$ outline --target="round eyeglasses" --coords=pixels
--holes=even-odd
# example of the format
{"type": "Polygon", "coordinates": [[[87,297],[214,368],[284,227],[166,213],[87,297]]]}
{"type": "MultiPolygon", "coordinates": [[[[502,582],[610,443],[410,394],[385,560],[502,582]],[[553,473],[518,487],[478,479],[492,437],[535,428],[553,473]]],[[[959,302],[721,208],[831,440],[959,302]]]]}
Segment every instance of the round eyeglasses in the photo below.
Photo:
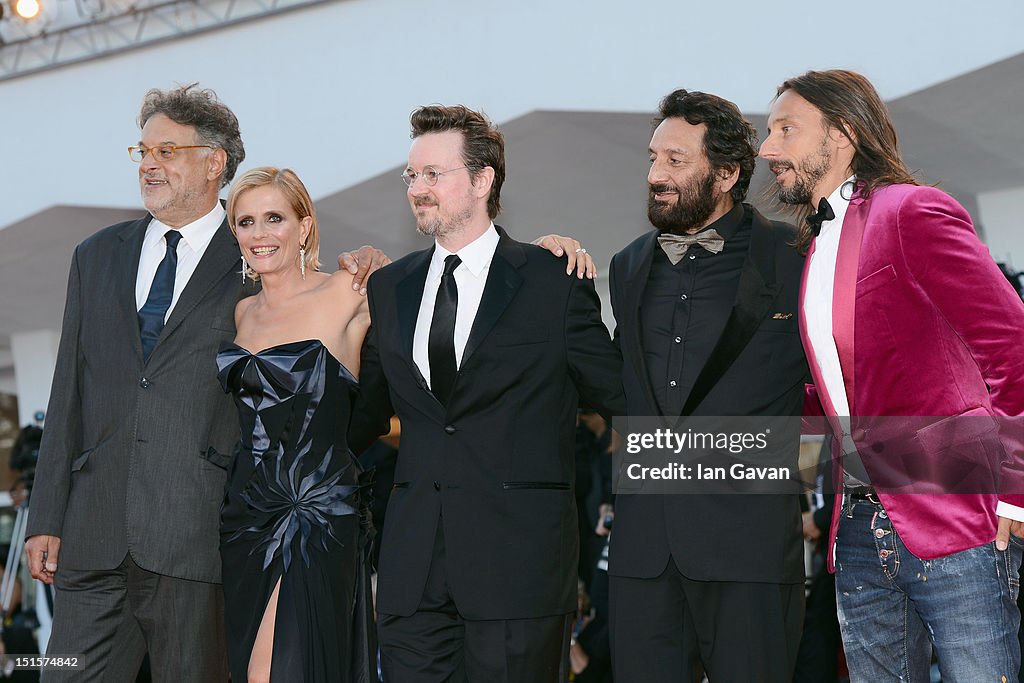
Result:
{"type": "Polygon", "coordinates": [[[470,165],[448,169],[443,171],[429,165],[424,167],[422,171],[418,173],[409,168],[404,171],[401,176],[407,187],[411,188],[420,177],[427,186],[435,186],[441,176],[456,170],[467,169],[474,168],[470,165]]]}
{"type": "Polygon", "coordinates": [[[151,147],[147,147],[142,145],[128,147],[128,152],[131,159],[137,163],[141,163],[147,154],[152,154],[154,159],[160,161],[169,161],[173,159],[176,150],[202,148],[215,149],[215,147],[210,145],[159,145],[151,147]]]}

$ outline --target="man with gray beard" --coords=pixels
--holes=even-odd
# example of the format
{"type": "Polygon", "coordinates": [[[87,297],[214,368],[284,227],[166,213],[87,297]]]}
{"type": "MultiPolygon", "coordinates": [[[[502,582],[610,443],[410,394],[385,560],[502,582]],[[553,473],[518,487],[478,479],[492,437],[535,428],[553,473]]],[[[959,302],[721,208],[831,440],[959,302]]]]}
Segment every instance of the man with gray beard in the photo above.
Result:
{"type": "MultiPolygon", "coordinates": [[[[795,235],[790,225],[769,221],[743,201],[756,162],[755,132],[732,103],[710,94],[677,90],[663,99],[650,147],[648,216],[655,230],[638,238],[613,257],[610,270],[610,292],[617,326],[615,335],[624,357],[622,376],[629,416],[800,416],[807,370],[798,334],[796,311],[802,259],[789,245],[795,235]]],[[[709,494],[664,495],[617,495],[609,562],[613,670],[617,681],[665,681],[698,683],[702,667],[712,681],[790,682],[802,629],[803,572],[797,495],[709,494]]]]}
{"type": "Polygon", "coordinates": [[[434,239],[432,247],[405,257],[376,272],[369,280],[368,293],[373,324],[362,355],[359,394],[349,440],[357,450],[388,429],[390,415],[397,414],[402,424],[402,444],[385,521],[376,606],[385,680],[402,682],[465,681],[553,683],[567,679],[569,636],[576,608],[578,533],[574,494],[575,417],[580,398],[598,407],[607,419],[624,413],[620,356],[600,318],[600,303],[590,280],[567,274],[565,263],[540,247],[517,242],[492,221],[498,215],[505,170],[503,137],[483,115],[461,106],[429,106],[412,113],[413,141],[404,178],[419,232],[434,239]]]}

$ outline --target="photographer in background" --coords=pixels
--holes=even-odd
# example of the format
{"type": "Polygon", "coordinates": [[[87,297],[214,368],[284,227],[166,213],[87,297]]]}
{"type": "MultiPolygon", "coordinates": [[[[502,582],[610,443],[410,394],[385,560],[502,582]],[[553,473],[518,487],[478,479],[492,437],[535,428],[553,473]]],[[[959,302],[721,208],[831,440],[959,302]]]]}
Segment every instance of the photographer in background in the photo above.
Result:
{"type": "Polygon", "coordinates": [[[577,477],[590,476],[588,487],[590,491],[584,504],[580,505],[580,522],[589,526],[581,530],[582,550],[589,553],[584,557],[581,552],[580,576],[586,583],[580,585],[580,603],[577,622],[574,626],[570,648],[570,663],[574,681],[581,683],[608,683],[612,682],[608,616],[609,612],[608,545],[614,514],[612,504],[611,470],[612,454],[621,444],[621,440],[600,415],[584,407],[579,410],[579,426],[577,438],[577,477]],[[580,460],[582,444],[586,444],[588,457],[586,463],[580,460]]]}
{"type": "Polygon", "coordinates": [[[1007,279],[1021,298],[1024,300],[1024,273],[1014,271],[1008,264],[1002,263],[997,263],[998,268],[1007,279]]]}
{"type": "Polygon", "coordinates": [[[593,571],[605,541],[596,536],[594,530],[600,519],[599,507],[610,500],[611,474],[611,446],[612,432],[603,417],[588,405],[580,405],[577,416],[576,450],[575,454],[576,476],[575,494],[578,514],[577,518],[581,542],[578,566],[578,575],[589,588],[593,571]]]}
{"type": "MultiPolygon", "coordinates": [[[[3,615],[2,638],[0,642],[0,655],[39,655],[39,650],[33,632],[36,623],[33,612],[22,611],[22,587],[20,577],[12,585],[11,603],[3,615]]],[[[40,672],[36,670],[14,670],[12,664],[5,661],[4,666],[0,671],[0,680],[15,683],[33,683],[40,681],[40,672]]],[[[9,548],[5,546],[0,546],[0,558],[7,557],[9,548]]],[[[6,565],[0,560],[0,578],[6,574],[6,565]]],[[[12,498],[15,498],[12,487],[12,498]]]]}
{"type": "MultiPolygon", "coordinates": [[[[34,476],[42,435],[42,429],[38,424],[28,425],[21,429],[11,450],[9,461],[9,468],[19,474],[19,479],[25,482],[26,487],[30,489],[34,476]]],[[[35,415],[37,424],[42,421],[42,412],[35,415]]]]}
{"type": "MultiPolygon", "coordinates": [[[[0,654],[38,655],[40,650],[33,632],[40,624],[33,609],[22,610],[23,589],[21,578],[16,576],[13,582],[3,582],[6,589],[2,597],[8,605],[2,616],[0,654]]],[[[13,509],[23,518],[28,508],[28,500],[33,482],[42,434],[41,423],[44,415],[40,412],[35,415],[36,424],[26,426],[20,431],[10,452],[9,468],[18,475],[9,491],[13,509]]],[[[16,574],[20,566],[24,525],[15,521],[10,545],[0,546],[0,575],[6,575],[8,564],[16,574]],[[14,545],[14,555],[10,552],[14,545]]],[[[19,682],[39,681],[39,671],[14,670],[6,666],[0,673],[0,680],[19,682]]]]}

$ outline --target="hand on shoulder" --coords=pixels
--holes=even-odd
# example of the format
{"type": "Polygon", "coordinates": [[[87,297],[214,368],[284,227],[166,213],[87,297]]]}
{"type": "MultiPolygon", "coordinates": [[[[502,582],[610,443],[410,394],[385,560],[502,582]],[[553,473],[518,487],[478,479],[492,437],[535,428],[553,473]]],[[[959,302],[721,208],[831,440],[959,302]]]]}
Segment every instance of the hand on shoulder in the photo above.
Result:
{"type": "Polygon", "coordinates": [[[346,270],[342,269],[329,275],[324,286],[329,293],[331,301],[331,308],[345,315],[354,317],[362,311],[368,310],[367,299],[358,289],[353,288],[353,284],[357,281],[358,275],[351,273],[346,270]]]}
{"type": "Polygon", "coordinates": [[[328,279],[327,286],[333,290],[337,290],[338,294],[350,298],[355,297],[362,298],[359,293],[358,289],[352,287],[358,276],[344,269],[340,269],[333,273],[329,274],[328,279]]]}

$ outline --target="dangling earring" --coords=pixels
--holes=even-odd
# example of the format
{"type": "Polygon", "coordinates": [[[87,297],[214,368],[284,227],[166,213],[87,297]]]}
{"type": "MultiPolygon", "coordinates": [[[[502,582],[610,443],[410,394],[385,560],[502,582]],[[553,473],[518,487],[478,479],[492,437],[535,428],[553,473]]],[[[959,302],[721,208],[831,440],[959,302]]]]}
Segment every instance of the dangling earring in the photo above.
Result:
{"type": "Polygon", "coordinates": [[[243,255],[241,258],[241,275],[243,287],[246,282],[246,276],[247,264],[243,255]]]}
{"type": "Polygon", "coordinates": [[[305,250],[304,246],[300,246],[300,271],[302,279],[305,280],[305,250]]]}

